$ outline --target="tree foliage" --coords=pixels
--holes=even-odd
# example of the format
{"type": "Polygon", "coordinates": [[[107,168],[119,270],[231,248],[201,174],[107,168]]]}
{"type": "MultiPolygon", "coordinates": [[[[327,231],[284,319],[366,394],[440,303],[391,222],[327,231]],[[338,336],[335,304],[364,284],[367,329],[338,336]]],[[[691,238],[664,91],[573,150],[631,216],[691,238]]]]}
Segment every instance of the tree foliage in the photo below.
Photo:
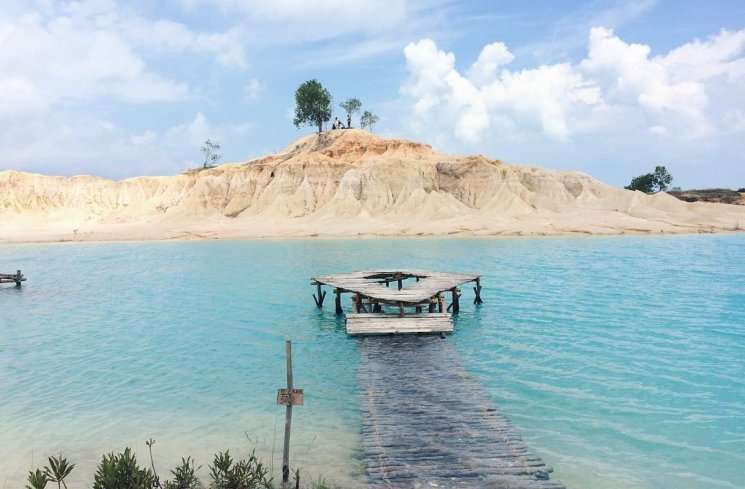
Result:
{"type": "Polygon", "coordinates": [[[211,141],[211,139],[207,139],[204,144],[201,148],[204,158],[203,168],[205,169],[210,168],[215,166],[222,156],[220,152],[221,147],[219,143],[211,141]]]}
{"type": "Polygon", "coordinates": [[[361,124],[362,128],[368,128],[372,131],[375,124],[379,121],[379,117],[369,111],[365,111],[361,117],[361,124]]]}
{"type": "Polygon", "coordinates": [[[210,489],[272,489],[272,483],[267,467],[252,453],[248,459],[234,461],[227,450],[224,452],[220,452],[215,455],[213,462],[210,466],[210,476],[211,480],[210,489]]]}
{"type": "Polygon", "coordinates": [[[29,471],[28,478],[27,477],[28,484],[26,485],[26,489],[44,489],[47,484],[48,480],[47,475],[38,468],[34,471],[29,471]]]}
{"type": "Polygon", "coordinates": [[[302,83],[298,88],[295,95],[296,105],[295,110],[294,125],[299,128],[302,125],[307,125],[316,126],[320,135],[323,128],[323,123],[329,121],[331,117],[331,94],[321,83],[314,79],[302,83]]]}
{"type": "Polygon", "coordinates": [[[48,458],[49,465],[44,468],[44,473],[50,482],[56,482],[58,486],[58,489],[63,486],[67,489],[67,486],[65,482],[66,477],[71,473],[75,466],[75,464],[69,463],[67,459],[63,457],[55,457],[53,456],[48,458]]]}
{"type": "Polygon", "coordinates": [[[656,166],[654,172],[634,177],[629,185],[623,188],[630,190],[636,190],[648,193],[654,193],[667,190],[673,179],[672,175],[667,170],[665,166],[656,166]]]}
{"type": "Polygon", "coordinates": [[[360,100],[356,98],[350,98],[340,104],[340,107],[345,111],[350,119],[353,114],[357,112],[361,109],[362,104],[360,100]]]}

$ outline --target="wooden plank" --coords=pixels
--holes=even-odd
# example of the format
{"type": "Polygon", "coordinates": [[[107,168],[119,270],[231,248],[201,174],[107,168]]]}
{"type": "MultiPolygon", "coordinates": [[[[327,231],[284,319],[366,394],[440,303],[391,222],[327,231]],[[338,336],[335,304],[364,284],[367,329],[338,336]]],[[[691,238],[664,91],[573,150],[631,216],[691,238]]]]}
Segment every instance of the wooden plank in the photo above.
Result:
{"type": "Polygon", "coordinates": [[[517,430],[490,400],[491,396],[463,368],[458,354],[450,342],[426,336],[398,336],[393,338],[363,337],[359,343],[361,357],[358,369],[362,426],[360,435],[361,457],[365,467],[367,487],[373,489],[410,489],[414,487],[456,489],[564,489],[561,483],[550,478],[552,469],[530,451],[517,430]]]}
{"type": "Polygon", "coordinates": [[[421,314],[402,316],[387,314],[349,314],[346,318],[346,330],[349,335],[399,334],[423,334],[427,333],[436,334],[453,332],[453,325],[452,318],[447,314],[421,314]]]}

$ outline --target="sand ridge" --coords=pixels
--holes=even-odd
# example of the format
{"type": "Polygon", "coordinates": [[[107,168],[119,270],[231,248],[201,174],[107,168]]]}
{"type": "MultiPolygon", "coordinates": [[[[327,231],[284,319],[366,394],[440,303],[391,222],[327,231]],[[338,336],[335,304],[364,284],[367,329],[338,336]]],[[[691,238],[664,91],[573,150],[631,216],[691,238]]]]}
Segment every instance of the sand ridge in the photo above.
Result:
{"type": "Polygon", "coordinates": [[[475,236],[521,235],[721,232],[745,230],[745,206],[682,201],[666,194],[647,195],[612,187],[579,172],[565,172],[510,164],[480,156],[457,156],[440,154],[427,145],[404,140],[379,138],[365,131],[352,129],[305,136],[278,153],[241,163],[224,164],[212,169],[172,176],[138,177],[117,181],[91,176],[59,177],[12,171],[0,171],[0,242],[92,240],[191,239],[255,237],[460,235],[475,236]]]}

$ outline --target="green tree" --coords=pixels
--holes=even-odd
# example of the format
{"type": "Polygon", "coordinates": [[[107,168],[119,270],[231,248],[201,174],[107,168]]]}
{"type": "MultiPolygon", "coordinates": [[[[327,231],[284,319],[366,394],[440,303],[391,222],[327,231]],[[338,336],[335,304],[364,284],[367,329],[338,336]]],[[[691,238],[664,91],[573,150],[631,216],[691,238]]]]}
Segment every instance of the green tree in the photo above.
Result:
{"type": "Polygon", "coordinates": [[[665,166],[656,166],[654,172],[634,177],[629,185],[623,188],[630,190],[636,190],[648,193],[654,193],[667,190],[673,179],[672,175],[667,170],[665,166]]]}
{"type": "Polygon", "coordinates": [[[352,115],[360,110],[362,105],[361,101],[356,98],[350,98],[340,104],[340,107],[347,113],[348,121],[348,126],[351,127],[351,119],[352,115]]]}
{"type": "Polygon", "coordinates": [[[58,489],[59,489],[63,486],[67,489],[65,478],[71,473],[75,466],[75,465],[68,462],[66,458],[53,456],[48,458],[49,464],[44,469],[44,473],[49,481],[58,483],[58,489]]]}
{"type": "Polygon", "coordinates": [[[369,111],[365,111],[361,117],[361,124],[362,128],[368,128],[372,131],[374,126],[379,120],[378,116],[375,115],[369,111]]]}
{"type": "Polygon", "coordinates": [[[298,128],[302,125],[306,125],[317,126],[319,135],[322,131],[323,123],[329,121],[331,117],[331,93],[325,88],[317,80],[313,79],[302,83],[298,88],[295,95],[296,102],[294,124],[298,128]]]}
{"type": "Polygon", "coordinates": [[[204,155],[204,159],[203,168],[205,169],[210,168],[215,166],[222,156],[219,151],[220,151],[221,147],[219,143],[211,141],[211,139],[207,139],[204,144],[201,148],[201,151],[204,155]]]}

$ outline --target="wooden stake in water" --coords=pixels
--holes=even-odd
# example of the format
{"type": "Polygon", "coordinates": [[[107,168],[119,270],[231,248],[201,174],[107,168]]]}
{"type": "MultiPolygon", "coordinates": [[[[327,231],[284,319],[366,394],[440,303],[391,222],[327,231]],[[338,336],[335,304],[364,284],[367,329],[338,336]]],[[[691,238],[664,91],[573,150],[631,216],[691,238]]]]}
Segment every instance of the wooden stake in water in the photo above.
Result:
{"type": "Polygon", "coordinates": [[[286,406],[286,412],[284,442],[283,453],[282,478],[283,484],[288,483],[290,471],[289,466],[289,455],[290,439],[292,416],[292,409],[293,405],[303,405],[303,389],[293,389],[292,352],[291,340],[286,340],[286,354],[287,376],[287,388],[278,390],[277,404],[286,406]]]}

